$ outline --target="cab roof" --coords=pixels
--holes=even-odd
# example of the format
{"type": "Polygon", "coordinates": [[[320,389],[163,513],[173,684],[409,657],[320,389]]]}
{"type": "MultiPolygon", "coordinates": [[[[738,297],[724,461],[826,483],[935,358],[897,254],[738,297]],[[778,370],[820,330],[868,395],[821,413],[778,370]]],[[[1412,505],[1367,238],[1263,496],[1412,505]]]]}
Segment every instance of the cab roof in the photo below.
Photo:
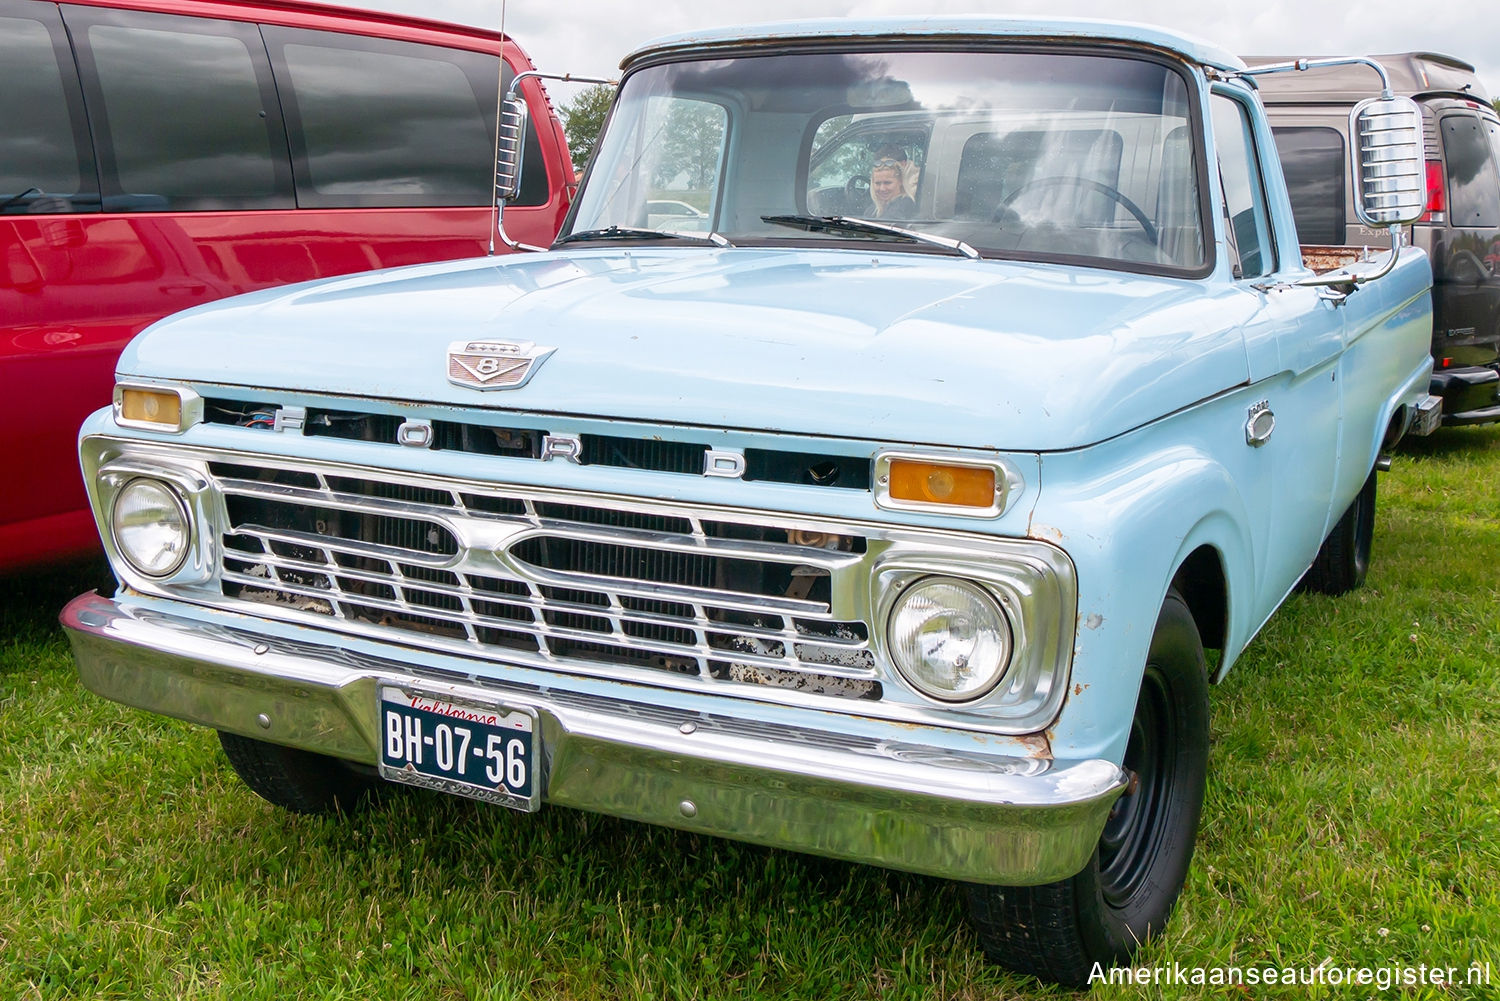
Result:
{"type": "Polygon", "coordinates": [[[1115,43],[1167,51],[1192,63],[1232,71],[1246,67],[1239,58],[1223,48],[1182,33],[1138,23],[1068,18],[1039,19],[985,16],[936,16],[932,17],[828,18],[718,27],[666,36],[647,43],[622,59],[621,68],[626,69],[642,61],[664,55],[725,48],[755,48],[856,39],[948,40],[953,39],[1067,41],[1115,43]]]}

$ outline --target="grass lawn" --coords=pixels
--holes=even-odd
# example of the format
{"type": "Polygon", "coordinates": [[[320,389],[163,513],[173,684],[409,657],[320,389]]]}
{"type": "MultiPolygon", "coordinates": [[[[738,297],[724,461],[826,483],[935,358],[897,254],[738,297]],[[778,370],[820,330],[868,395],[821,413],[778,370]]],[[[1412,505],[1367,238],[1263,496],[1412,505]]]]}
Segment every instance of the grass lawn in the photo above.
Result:
{"type": "MultiPolygon", "coordinates": [[[[941,881],[718,841],[550,807],[531,817],[434,794],[397,792],[352,820],[298,818],[266,805],[237,782],[210,732],[117,706],[80,689],[54,616],[66,599],[98,583],[97,569],[0,581],[0,998],[450,999],[553,998],[1047,998],[1072,996],[985,966],[965,923],[963,894],[941,881]]],[[[1294,596],[1251,647],[1216,694],[1209,794],[1191,877],[1168,931],[1142,953],[1143,964],[1171,967],[1376,967],[1492,963],[1492,987],[1347,988],[1098,985],[1096,998],[1500,998],[1500,428],[1445,432],[1404,452],[1382,482],[1375,559],[1367,588],[1342,599],[1294,596]]]]}

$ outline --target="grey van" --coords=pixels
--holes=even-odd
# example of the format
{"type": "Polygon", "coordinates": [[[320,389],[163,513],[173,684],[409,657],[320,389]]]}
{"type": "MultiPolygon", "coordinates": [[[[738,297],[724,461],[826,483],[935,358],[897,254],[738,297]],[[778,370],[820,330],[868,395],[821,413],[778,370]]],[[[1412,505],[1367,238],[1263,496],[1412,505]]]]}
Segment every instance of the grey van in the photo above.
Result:
{"type": "MultiPolygon", "coordinates": [[[[1373,56],[1387,70],[1395,93],[1414,98],[1423,111],[1429,211],[1412,228],[1412,240],[1429,254],[1434,272],[1433,378],[1430,392],[1442,399],[1442,424],[1452,426],[1500,421],[1500,121],[1471,64],[1444,54],[1415,52],[1373,56]]],[[[1290,193],[1301,243],[1374,247],[1386,242],[1381,233],[1361,226],[1355,216],[1346,153],[1351,109],[1379,83],[1370,69],[1359,65],[1256,76],[1273,130],[1290,193]]],[[[1244,57],[1251,66],[1285,60],[1273,57],[1244,57]]]]}

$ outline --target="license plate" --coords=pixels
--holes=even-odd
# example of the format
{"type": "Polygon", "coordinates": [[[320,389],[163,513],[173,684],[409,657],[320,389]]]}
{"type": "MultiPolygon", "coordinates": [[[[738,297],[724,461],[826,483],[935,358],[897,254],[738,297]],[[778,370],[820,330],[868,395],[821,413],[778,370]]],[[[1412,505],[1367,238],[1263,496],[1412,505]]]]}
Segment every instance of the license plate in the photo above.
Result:
{"type": "Polygon", "coordinates": [[[540,809],[540,791],[536,764],[539,759],[535,709],[435,696],[383,685],[379,695],[381,734],[380,775],[386,779],[476,798],[528,812],[540,809]]]}

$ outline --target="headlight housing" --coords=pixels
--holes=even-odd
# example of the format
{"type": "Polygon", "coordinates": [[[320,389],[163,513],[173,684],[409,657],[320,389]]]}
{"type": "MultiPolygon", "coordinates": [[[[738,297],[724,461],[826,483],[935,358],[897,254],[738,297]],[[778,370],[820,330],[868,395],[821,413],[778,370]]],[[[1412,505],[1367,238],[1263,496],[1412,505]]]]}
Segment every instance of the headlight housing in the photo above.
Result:
{"type": "Polygon", "coordinates": [[[946,702],[968,702],[991,692],[1007,672],[1014,646],[1009,619],[989,592],[979,584],[953,577],[931,576],[914,581],[895,601],[888,616],[888,648],[897,669],[923,695],[946,702]]]}
{"type": "Polygon", "coordinates": [[[181,568],[190,550],[191,538],[191,523],[185,502],[179,492],[166,482],[148,477],[137,477],[124,484],[115,496],[111,520],[111,528],[117,551],[134,570],[148,577],[159,578],[169,576],[181,568]]]}

